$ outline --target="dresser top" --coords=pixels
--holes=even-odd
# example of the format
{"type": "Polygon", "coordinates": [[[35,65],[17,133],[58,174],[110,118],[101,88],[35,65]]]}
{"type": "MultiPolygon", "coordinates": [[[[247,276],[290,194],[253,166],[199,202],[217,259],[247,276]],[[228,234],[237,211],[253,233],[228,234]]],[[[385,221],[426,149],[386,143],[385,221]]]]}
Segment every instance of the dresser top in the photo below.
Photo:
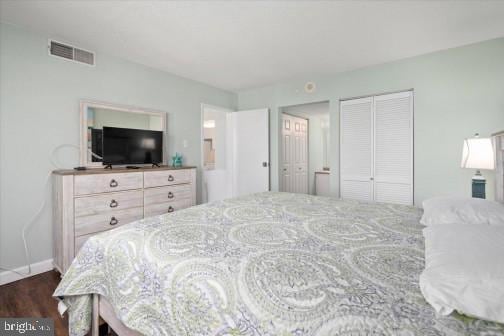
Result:
{"type": "Polygon", "coordinates": [[[123,167],[119,167],[110,169],[100,168],[89,168],[85,170],[65,169],[59,170],[55,170],[51,173],[58,175],[90,175],[99,174],[122,173],[144,172],[155,171],[178,170],[191,169],[195,169],[195,166],[184,166],[180,167],[164,166],[159,167],[141,167],[137,169],[132,169],[123,167]]]}

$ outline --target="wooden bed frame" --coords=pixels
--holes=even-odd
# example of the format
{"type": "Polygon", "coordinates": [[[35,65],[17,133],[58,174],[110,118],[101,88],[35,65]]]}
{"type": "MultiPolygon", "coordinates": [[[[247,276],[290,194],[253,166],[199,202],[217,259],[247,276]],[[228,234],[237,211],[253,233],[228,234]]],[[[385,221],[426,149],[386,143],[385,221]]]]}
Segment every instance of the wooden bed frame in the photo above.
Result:
{"type": "Polygon", "coordinates": [[[91,336],[99,336],[100,318],[107,323],[110,328],[117,334],[121,336],[143,336],[140,333],[129,328],[120,321],[117,317],[112,306],[105,298],[98,294],[93,294],[92,321],[91,336]]]}

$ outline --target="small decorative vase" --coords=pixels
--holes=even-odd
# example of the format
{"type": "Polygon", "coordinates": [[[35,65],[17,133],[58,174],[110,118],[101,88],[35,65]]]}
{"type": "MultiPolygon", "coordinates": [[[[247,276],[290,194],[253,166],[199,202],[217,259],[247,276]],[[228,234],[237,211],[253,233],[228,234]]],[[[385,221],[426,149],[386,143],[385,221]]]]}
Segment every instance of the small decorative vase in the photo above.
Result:
{"type": "Polygon", "coordinates": [[[182,156],[180,154],[176,153],[172,158],[172,166],[175,167],[181,167],[182,165],[182,156]]]}

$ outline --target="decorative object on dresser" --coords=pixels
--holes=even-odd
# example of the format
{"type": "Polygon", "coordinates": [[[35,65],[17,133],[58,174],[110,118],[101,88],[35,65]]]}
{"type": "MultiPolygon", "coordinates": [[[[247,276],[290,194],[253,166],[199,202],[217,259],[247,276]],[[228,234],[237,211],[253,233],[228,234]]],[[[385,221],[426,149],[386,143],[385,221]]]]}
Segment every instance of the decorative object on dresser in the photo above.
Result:
{"type": "Polygon", "coordinates": [[[492,135],[494,144],[495,154],[495,200],[499,202],[504,203],[504,130],[492,135]]]}
{"type": "Polygon", "coordinates": [[[172,157],[172,166],[175,167],[181,167],[182,165],[182,155],[178,153],[174,153],[176,154],[172,157]]]}
{"type": "Polygon", "coordinates": [[[490,138],[479,138],[479,134],[477,132],[473,138],[468,138],[464,140],[461,168],[465,168],[476,169],[476,172],[472,179],[472,198],[486,198],[485,187],[486,181],[479,170],[482,169],[493,170],[495,166],[493,146],[490,138]]]}
{"type": "Polygon", "coordinates": [[[186,167],[176,168],[164,166],[157,168],[141,168],[133,170],[124,168],[115,168],[111,170],[95,169],[89,169],[84,171],[68,170],[57,170],[53,172],[53,255],[55,268],[63,274],[67,270],[75,256],[86,240],[95,234],[143,218],[167,213],[192,206],[196,204],[196,167],[186,167]]]}

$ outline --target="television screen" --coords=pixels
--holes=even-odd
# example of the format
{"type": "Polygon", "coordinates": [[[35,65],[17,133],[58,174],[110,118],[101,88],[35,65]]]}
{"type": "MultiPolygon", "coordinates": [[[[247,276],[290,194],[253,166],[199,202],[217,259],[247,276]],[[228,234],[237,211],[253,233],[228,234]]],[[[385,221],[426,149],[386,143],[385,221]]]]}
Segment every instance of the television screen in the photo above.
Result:
{"type": "Polygon", "coordinates": [[[103,165],[110,165],[143,164],[158,164],[163,162],[163,131],[157,131],[145,130],[110,127],[103,127],[103,165]]]}

